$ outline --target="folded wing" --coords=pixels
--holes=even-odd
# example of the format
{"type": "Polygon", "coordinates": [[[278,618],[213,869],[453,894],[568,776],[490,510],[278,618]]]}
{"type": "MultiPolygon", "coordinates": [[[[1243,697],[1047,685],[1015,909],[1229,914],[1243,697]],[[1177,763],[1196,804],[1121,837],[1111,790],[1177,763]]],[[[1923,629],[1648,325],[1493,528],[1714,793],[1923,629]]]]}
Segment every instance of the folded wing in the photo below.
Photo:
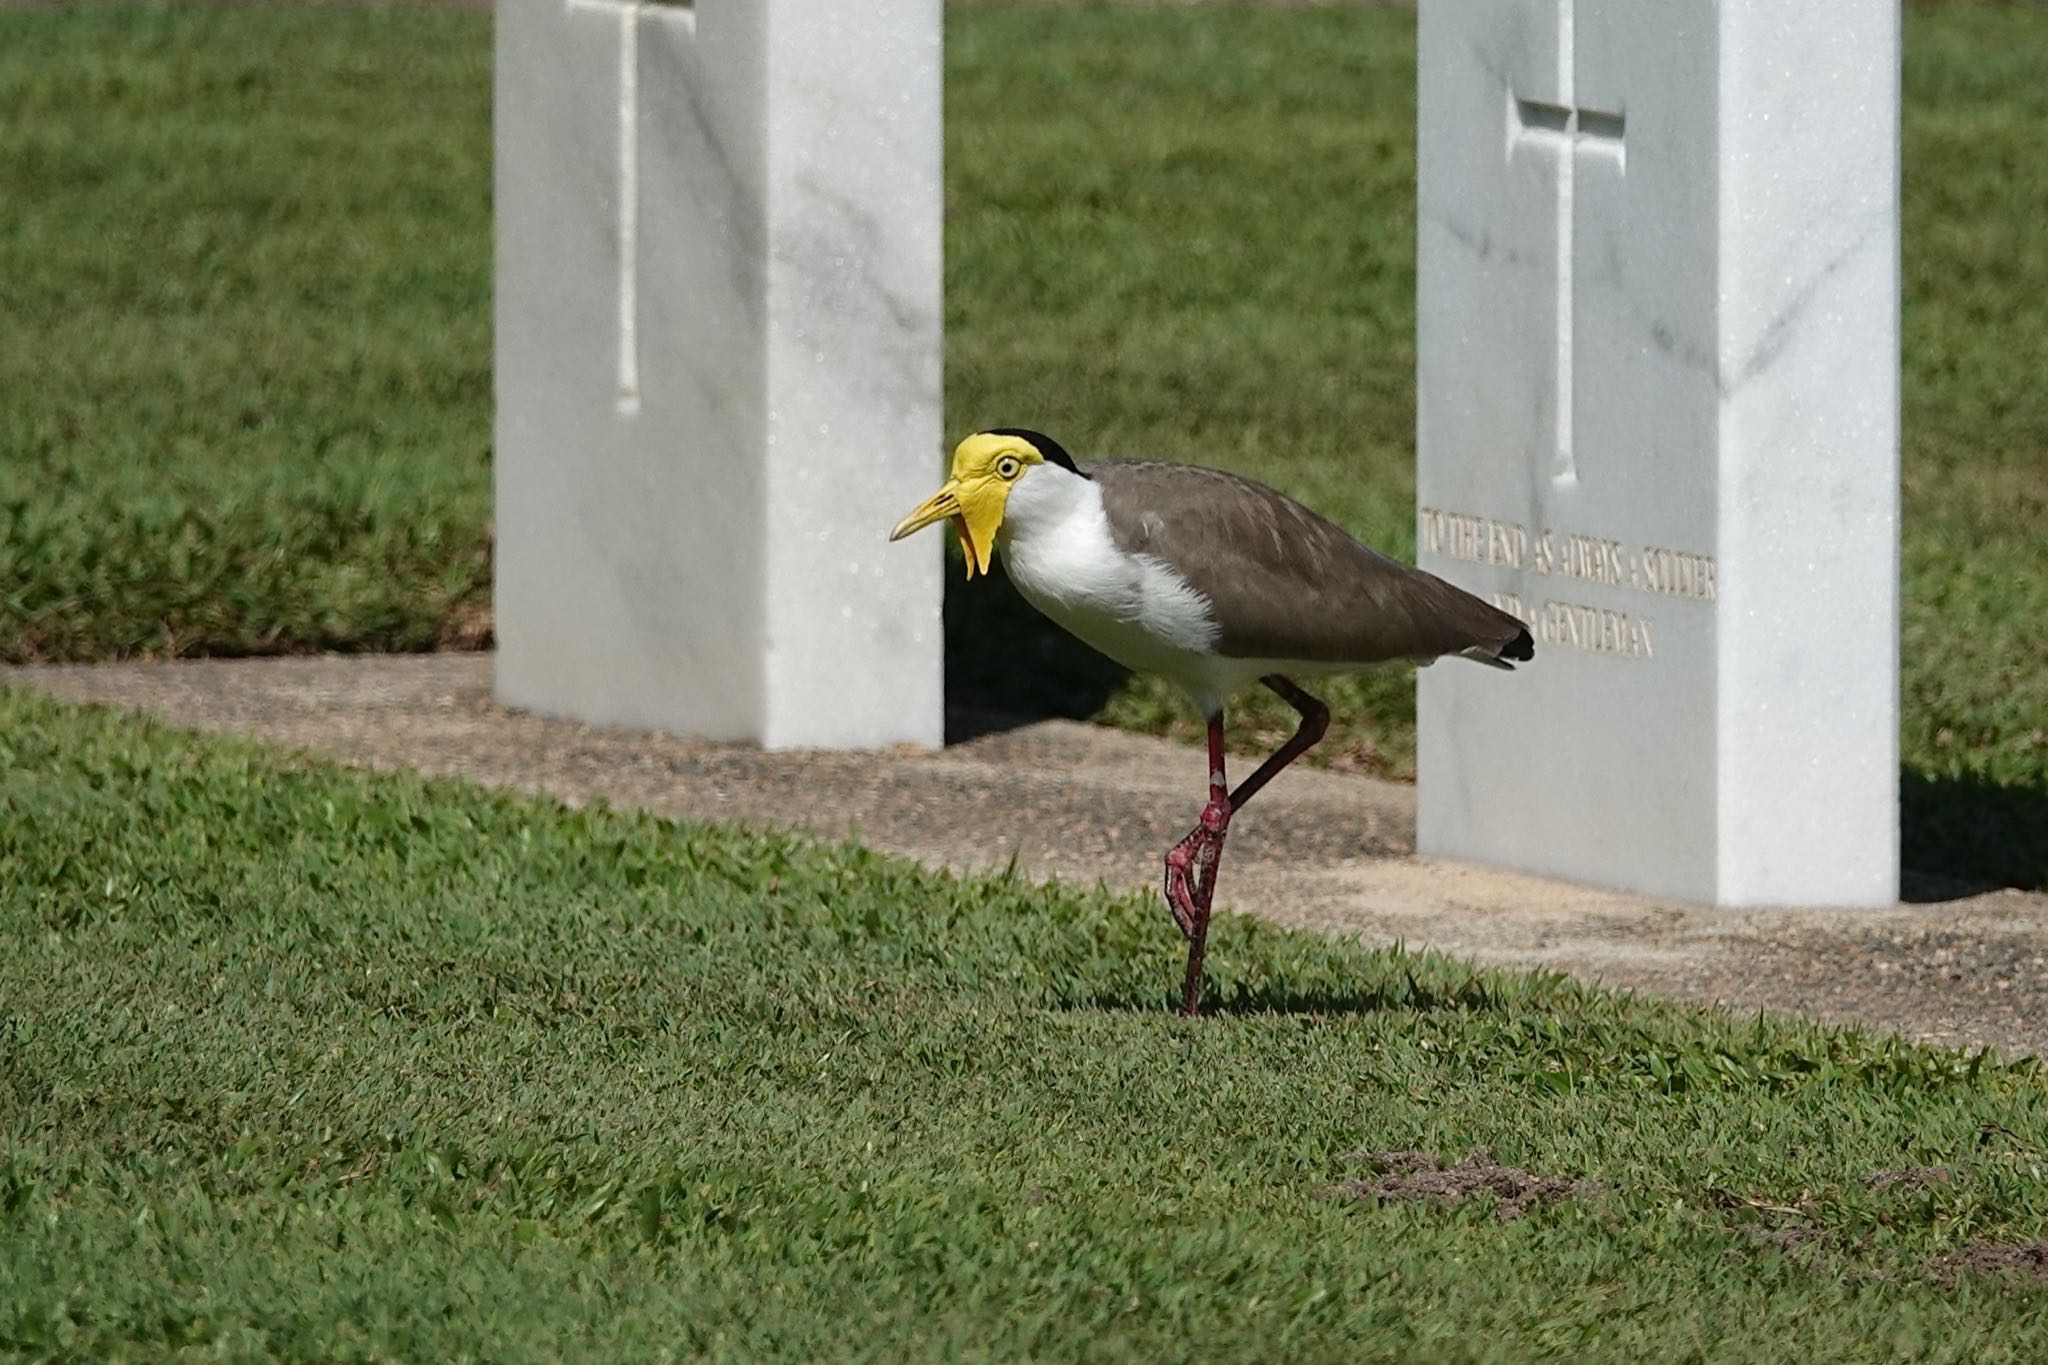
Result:
{"type": "Polygon", "coordinates": [[[1122,550],[1158,556],[1208,599],[1221,629],[1220,652],[1229,657],[1362,664],[1401,658],[1426,660],[1456,653],[1504,668],[1533,656],[1533,643],[1519,620],[1433,575],[1380,554],[1298,502],[1253,480],[1195,466],[1146,461],[1113,461],[1084,470],[1100,485],[1111,532],[1122,550]]]}

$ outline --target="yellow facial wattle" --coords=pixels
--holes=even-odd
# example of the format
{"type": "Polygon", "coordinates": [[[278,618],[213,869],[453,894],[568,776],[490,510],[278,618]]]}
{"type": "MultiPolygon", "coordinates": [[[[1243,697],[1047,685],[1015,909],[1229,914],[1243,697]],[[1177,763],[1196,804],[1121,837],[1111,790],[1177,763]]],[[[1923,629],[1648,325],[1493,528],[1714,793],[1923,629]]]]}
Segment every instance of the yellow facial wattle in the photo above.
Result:
{"type": "Polygon", "coordinates": [[[960,496],[961,512],[953,519],[967,562],[967,578],[971,581],[978,573],[987,574],[994,562],[996,534],[1002,523],[1009,485],[991,479],[982,479],[963,487],[960,496]]]}

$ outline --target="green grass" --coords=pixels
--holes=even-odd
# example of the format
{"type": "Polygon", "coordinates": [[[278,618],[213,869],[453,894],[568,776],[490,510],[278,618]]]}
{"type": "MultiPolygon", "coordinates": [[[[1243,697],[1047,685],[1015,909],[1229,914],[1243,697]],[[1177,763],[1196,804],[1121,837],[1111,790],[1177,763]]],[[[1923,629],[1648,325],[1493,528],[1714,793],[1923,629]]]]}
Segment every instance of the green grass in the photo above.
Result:
{"type": "MultiPolygon", "coordinates": [[[[0,659],[308,648],[417,648],[474,634],[489,580],[488,26],[475,14],[232,10],[0,12],[0,261],[10,342],[0,364],[0,659]]],[[[948,14],[948,426],[1004,422],[1046,427],[1085,452],[1158,453],[1235,467],[1303,496],[1392,553],[1413,553],[1413,19],[1403,11],[976,9],[948,14]]],[[[2048,120],[2048,12],[1953,6],[1908,14],[1905,131],[1905,757],[1909,864],[2048,886],[2048,585],[2037,528],[2048,522],[2048,238],[2037,229],[2048,181],[2036,134],[2048,120]]],[[[950,602],[955,695],[986,704],[1092,714],[1121,725],[1193,736],[1195,719],[1161,684],[1123,679],[1041,629],[999,584],[950,602]]],[[[1324,757],[1380,773],[1413,769],[1411,678],[1397,668],[1330,688],[1339,718],[1324,757]]],[[[1255,745],[1290,719],[1265,697],[1248,698],[1241,739],[1255,745]]]]}
{"type": "Polygon", "coordinates": [[[1813,1026],[1736,1020],[1588,991],[1555,978],[1471,974],[1449,963],[1222,920],[1210,955],[1212,1018],[1174,1018],[1179,944],[1153,903],[990,879],[955,881],[866,853],[348,771],[0,691],[0,1352],[28,1358],[613,1359],[1530,1359],[2032,1360],[2048,1354],[2048,1281],[1930,1273],[1966,1243],[2028,1243],[2048,1228],[2048,1088],[2037,1071],[1813,1026]],[[1528,1170],[1603,1181],[1606,1195],[1498,1222],[1492,1204],[1374,1206],[1324,1198],[1359,1147],[1461,1154],[1482,1144],[1528,1170]],[[1935,1162],[1952,1180],[1922,1191],[1871,1189],[1872,1171],[1935,1162]],[[1789,1227],[1805,1245],[1785,1255],[1758,1238],[1789,1227]]]}
{"type": "Polygon", "coordinates": [[[130,654],[427,648],[489,596],[490,200],[488,23],[477,15],[99,10],[0,13],[0,280],[7,339],[0,360],[0,660],[96,658],[130,654]]]}

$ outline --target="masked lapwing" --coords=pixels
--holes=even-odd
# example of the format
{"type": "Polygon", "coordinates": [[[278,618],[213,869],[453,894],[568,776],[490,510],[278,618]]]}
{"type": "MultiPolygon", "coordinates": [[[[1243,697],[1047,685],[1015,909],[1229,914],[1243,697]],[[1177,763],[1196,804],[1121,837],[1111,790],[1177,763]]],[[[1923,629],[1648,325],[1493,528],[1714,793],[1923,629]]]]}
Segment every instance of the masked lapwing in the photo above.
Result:
{"type": "Polygon", "coordinates": [[[1533,657],[1532,637],[1519,620],[1433,575],[1378,553],[1298,502],[1253,480],[1195,465],[1141,460],[1078,464],[1060,444],[1039,432],[1008,427],[969,435],[955,450],[947,483],[893,528],[892,541],[944,519],[953,522],[971,578],[988,572],[998,552],[1018,593],[1065,630],[1126,668],[1160,675],[1183,688],[1208,722],[1209,798],[1196,827],[1165,854],[1163,889],[1168,908],[1190,945],[1184,1011],[1197,1012],[1207,929],[1224,840],[1233,814],[1325,733],[1328,709],[1293,679],[1351,671],[1382,662],[1460,657],[1502,669],[1533,657]],[[1224,707],[1229,698],[1258,681],[1295,707],[1301,719],[1295,734],[1232,791],[1225,778],[1224,707]]]}

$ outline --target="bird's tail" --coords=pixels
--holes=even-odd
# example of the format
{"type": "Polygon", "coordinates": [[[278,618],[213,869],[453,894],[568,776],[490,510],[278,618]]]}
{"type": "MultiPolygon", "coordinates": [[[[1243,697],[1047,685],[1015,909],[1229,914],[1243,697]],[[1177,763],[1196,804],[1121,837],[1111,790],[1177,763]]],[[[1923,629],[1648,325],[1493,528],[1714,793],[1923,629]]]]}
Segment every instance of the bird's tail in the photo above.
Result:
{"type": "Polygon", "coordinates": [[[1459,656],[1502,670],[1512,671],[1515,661],[1527,661],[1533,658],[1533,638],[1526,627],[1517,630],[1513,637],[1504,642],[1474,645],[1458,652],[1459,656]]]}
{"type": "Polygon", "coordinates": [[[1423,624],[1418,632],[1427,638],[1427,650],[1415,652],[1421,658],[1460,657],[1503,670],[1512,670],[1515,663],[1534,658],[1534,642],[1530,631],[1518,617],[1466,590],[1421,569],[1410,569],[1412,616],[1423,624]]]}

